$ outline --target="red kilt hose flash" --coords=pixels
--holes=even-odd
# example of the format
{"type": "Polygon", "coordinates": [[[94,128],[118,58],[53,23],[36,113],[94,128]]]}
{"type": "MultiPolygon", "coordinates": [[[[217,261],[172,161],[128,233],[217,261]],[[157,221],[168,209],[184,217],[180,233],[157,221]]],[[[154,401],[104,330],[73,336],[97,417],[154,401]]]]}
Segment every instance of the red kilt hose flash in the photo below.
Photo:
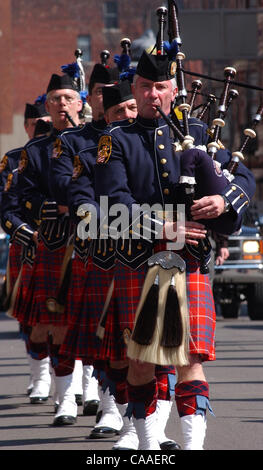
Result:
{"type": "Polygon", "coordinates": [[[87,267],[77,256],[73,259],[72,268],[72,282],[67,297],[65,314],[68,322],[68,330],[64,341],[60,349],[60,353],[75,357],[79,357],[89,359],[91,363],[99,357],[101,341],[96,334],[109,288],[113,277],[113,269],[105,271],[94,265],[90,257],[87,267]]]}
{"type": "MultiPolygon", "coordinates": [[[[140,297],[147,270],[147,263],[135,271],[117,262],[114,275],[115,280],[114,291],[107,317],[107,321],[101,351],[101,357],[108,358],[112,360],[121,360],[126,358],[126,345],[123,338],[123,333],[126,329],[133,330],[136,310],[140,297]]],[[[209,279],[209,275],[200,274],[199,262],[189,254],[185,252],[183,257],[186,263],[187,294],[189,301],[190,334],[189,345],[189,354],[201,354],[203,361],[215,360],[215,344],[214,346],[216,316],[213,297],[209,279]]]]}

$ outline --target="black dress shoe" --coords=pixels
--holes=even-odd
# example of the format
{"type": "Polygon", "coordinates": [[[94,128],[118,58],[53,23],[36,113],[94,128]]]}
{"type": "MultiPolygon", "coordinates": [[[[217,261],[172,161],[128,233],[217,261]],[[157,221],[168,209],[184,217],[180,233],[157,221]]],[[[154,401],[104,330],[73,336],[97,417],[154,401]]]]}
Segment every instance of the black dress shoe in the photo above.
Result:
{"type": "Polygon", "coordinates": [[[91,439],[108,438],[114,437],[115,435],[119,435],[119,431],[118,431],[115,429],[109,427],[103,426],[99,427],[94,427],[87,439],[91,439]]]}
{"type": "Polygon", "coordinates": [[[75,396],[75,400],[78,406],[81,406],[82,404],[82,395],[80,394],[76,394],[75,396]]]}
{"type": "Polygon", "coordinates": [[[68,415],[62,415],[54,419],[53,424],[53,426],[60,426],[71,425],[75,424],[77,419],[75,417],[68,415]]]}
{"type": "Polygon", "coordinates": [[[97,413],[98,408],[99,404],[99,400],[87,400],[89,401],[85,401],[83,409],[83,415],[86,416],[95,416],[97,413]]]}
{"type": "Polygon", "coordinates": [[[31,397],[30,399],[30,403],[33,404],[40,404],[47,401],[48,399],[48,397],[31,397]]]}
{"type": "Polygon", "coordinates": [[[172,440],[168,440],[160,444],[161,451],[162,450],[181,450],[181,446],[176,442],[172,440]]]}

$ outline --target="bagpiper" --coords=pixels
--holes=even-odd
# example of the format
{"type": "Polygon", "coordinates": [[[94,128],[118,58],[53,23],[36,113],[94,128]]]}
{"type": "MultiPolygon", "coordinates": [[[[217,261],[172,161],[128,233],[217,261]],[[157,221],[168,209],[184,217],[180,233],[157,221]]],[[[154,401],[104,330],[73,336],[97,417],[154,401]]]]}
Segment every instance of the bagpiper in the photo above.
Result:
{"type": "MultiPolygon", "coordinates": [[[[18,309],[14,308],[16,294],[19,289],[19,280],[25,282],[25,275],[29,281],[31,271],[30,266],[24,267],[23,264],[27,262],[26,252],[37,236],[37,231],[32,228],[26,223],[21,210],[19,202],[19,198],[17,185],[18,165],[22,149],[22,147],[10,151],[3,157],[2,162],[4,162],[1,169],[1,193],[2,197],[1,202],[1,223],[4,230],[10,237],[7,277],[7,288],[5,306],[11,316],[19,318],[21,336],[24,340],[30,369],[30,379],[27,391],[31,403],[42,403],[47,400],[50,390],[51,382],[49,358],[46,346],[41,353],[39,360],[35,360],[30,354],[30,350],[28,340],[30,329],[24,322],[22,309],[18,309]]],[[[24,114],[24,127],[29,139],[31,139],[41,134],[48,134],[52,128],[51,119],[43,103],[44,95],[37,98],[33,104],[26,103],[24,114]]]]}
{"type": "MultiPolygon", "coordinates": [[[[197,248],[205,239],[208,216],[215,230],[231,233],[240,227],[244,197],[248,202],[255,191],[254,177],[244,166],[240,166],[235,181],[221,187],[222,173],[216,170],[206,153],[196,148],[182,152],[176,151],[170,128],[157,109],[161,109],[164,115],[169,115],[178,88],[175,79],[176,65],[165,55],[143,53],[138,64],[132,90],[138,106],[138,117],[132,122],[124,122],[112,127],[100,138],[95,175],[95,188],[98,202],[101,196],[107,196],[109,207],[108,230],[112,235],[116,226],[111,209],[116,203],[128,208],[129,220],[116,234],[117,243],[114,279],[114,302],[118,304],[118,315],[104,338],[104,347],[108,358],[117,361],[129,358],[129,368],[127,377],[129,402],[127,414],[132,417],[139,439],[139,449],[160,449],[156,428],[156,413],[157,387],[155,373],[155,364],[177,366],[177,383],[175,387],[175,396],[183,432],[184,448],[201,449],[205,438],[206,420],[206,410],[209,405],[209,389],[201,363],[215,359],[215,309],[208,275],[200,272],[200,255],[197,248]],[[201,197],[190,209],[196,218],[196,210],[202,212],[202,224],[188,219],[183,225],[180,218],[176,219],[176,202],[184,202],[179,182],[185,157],[207,161],[215,192],[209,196],[201,197]],[[178,241],[180,249],[176,250],[167,249],[167,243],[178,241]],[[177,237],[179,228],[185,240],[184,245],[177,237]],[[212,203],[212,213],[207,216],[207,207],[212,203]],[[169,211],[165,210],[165,204],[169,204],[169,211]],[[237,196],[242,193],[242,202],[237,196]],[[232,199],[234,190],[237,197],[232,199]]],[[[195,139],[195,145],[207,144],[207,136],[204,124],[194,119],[189,125],[190,133],[195,139]]],[[[218,155],[224,169],[230,159],[226,151],[218,155]]],[[[199,183],[204,192],[208,183],[202,174],[199,183]]]]}
{"type": "Polygon", "coordinates": [[[54,425],[65,425],[75,423],[77,415],[77,405],[73,388],[72,373],[74,366],[74,361],[58,354],[59,348],[63,340],[67,327],[68,319],[63,315],[51,310],[47,300],[57,295],[63,261],[67,253],[68,240],[71,233],[71,225],[69,216],[65,207],[59,206],[51,196],[48,178],[50,162],[54,148],[54,144],[61,131],[72,126],[69,115],[77,125],[79,121],[79,113],[82,108],[82,101],[75,83],[69,75],[52,74],[47,88],[46,107],[52,119],[53,125],[52,134],[31,140],[22,150],[18,169],[18,184],[22,209],[29,226],[37,225],[38,237],[36,254],[33,261],[29,292],[24,302],[27,307],[27,313],[26,322],[32,329],[29,340],[31,354],[37,355],[39,350],[48,344],[49,353],[54,373],[55,386],[59,399],[59,406],[53,422],[54,425]]]}

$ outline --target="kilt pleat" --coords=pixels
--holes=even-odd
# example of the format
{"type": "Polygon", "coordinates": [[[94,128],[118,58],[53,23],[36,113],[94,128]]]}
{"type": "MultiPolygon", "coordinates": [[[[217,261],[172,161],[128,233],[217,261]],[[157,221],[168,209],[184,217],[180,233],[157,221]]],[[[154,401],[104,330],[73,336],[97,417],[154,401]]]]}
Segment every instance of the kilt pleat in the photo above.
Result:
{"type": "Polygon", "coordinates": [[[96,334],[97,329],[103,310],[108,291],[113,277],[113,270],[105,271],[95,266],[90,259],[86,268],[83,262],[77,257],[73,259],[72,268],[72,282],[67,296],[66,309],[69,327],[64,341],[60,349],[61,354],[65,354],[76,357],[97,358],[99,353],[101,341],[96,334]]]}
{"type": "Polygon", "coordinates": [[[134,324],[136,309],[139,302],[142,289],[146,273],[146,265],[143,266],[134,271],[120,263],[116,263],[114,274],[114,289],[112,298],[109,307],[107,315],[107,319],[105,327],[105,331],[102,343],[100,355],[101,359],[122,360],[127,358],[126,351],[127,347],[124,341],[123,332],[127,329],[132,331],[134,324]]]}
{"type": "Polygon", "coordinates": [[[8,272],[9,276],[8,282],[11,290],[13,288],[20,271],[21,265],[22,246],[15,242],[14,242],[9,245],[9,254],[8,258],[9,270],[8,272]]]}
{"type": "Polygon", "coordinates": [[[57,326],[66,325],[66,317],[64,313],[51,312],[47,309],[47,305],[46,303],[48,298],[57,296],[62,266],[66,248],[65,246],[54,251],[49,251],[45,246],[43,242],[40,242],[38,246],[36,256],[32,270],[32,274],[28,290],[28,294],[25,300],[27,312],[27,324],[34,327],[37,323],[44,324],[53,324],[57,326]]]}
{"type": "Polygon", "coordinates": [[[28,313],[31,303],[31,282],[33,274],[34,269],[27,264],[23,264],[21,268],[22,272],[20,281],[15,301],[12,315],[22,324],[27,324],[28,320],[28,313]]]}

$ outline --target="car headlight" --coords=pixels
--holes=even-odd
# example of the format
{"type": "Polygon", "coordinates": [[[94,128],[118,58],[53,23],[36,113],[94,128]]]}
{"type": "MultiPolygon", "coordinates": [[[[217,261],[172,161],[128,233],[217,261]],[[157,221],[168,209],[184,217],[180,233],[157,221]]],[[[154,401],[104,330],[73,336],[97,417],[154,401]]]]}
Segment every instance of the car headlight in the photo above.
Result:
{"type": "Polygon", "coordinates": [[[256,240],[248,240],[243,242],[243,253],[246,254],[256,254],[260,253],[260,242],[256,240]]]}

